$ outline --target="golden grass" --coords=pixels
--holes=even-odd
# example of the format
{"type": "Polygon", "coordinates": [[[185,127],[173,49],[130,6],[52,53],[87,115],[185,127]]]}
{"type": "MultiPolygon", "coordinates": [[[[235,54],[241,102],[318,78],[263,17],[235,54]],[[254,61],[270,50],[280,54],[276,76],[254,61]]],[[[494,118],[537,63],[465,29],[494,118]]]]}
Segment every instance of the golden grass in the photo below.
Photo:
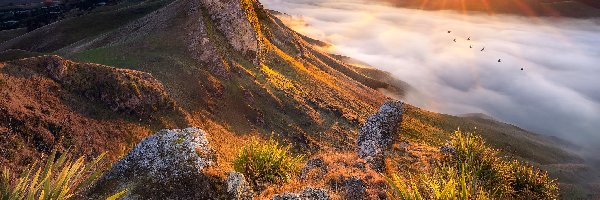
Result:
{"type": "Polygon", "coordinates": [[[4,167],[0,184],[0,199],[25,199],[30,200],[37,199],[41,200],[64,199],[71,199],[82,193],[86,189],[103,173],[104,167],[103,161],[105,154],[102,154],[89,162],[85,161],[84,157],[80,157],[74,161],[67,152],[63,154],[56,160],[56,152],[53,152],[47,160],[45,164],[35,162],[28,167],[16,180],[11,181],[12,172],[4,167]]]}

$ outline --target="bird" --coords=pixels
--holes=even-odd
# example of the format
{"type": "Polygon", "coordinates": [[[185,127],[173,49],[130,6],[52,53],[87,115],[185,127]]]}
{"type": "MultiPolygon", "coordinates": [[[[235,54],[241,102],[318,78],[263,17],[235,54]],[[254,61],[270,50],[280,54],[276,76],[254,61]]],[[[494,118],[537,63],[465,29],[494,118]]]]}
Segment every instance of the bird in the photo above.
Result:
{"type": "Polygon", "coordinates": [[[498,59],[499,64],[501,61],[501,59],[498,59]]]}
{"type": "Polygon", "coordinates": [[[486,50],[485,49],[485,47],[480,50],[482,51],[486,50]]]}
{"type": "Polygon", "coordinates": [[[453,41],[456,42],[457,42],[455,38],[453,41]]]}
{"type": "Polygon", "coordinates": [[[473,48],[471,45],[468,47],[473,48]]]}
{"type": "Polygon", "coordinates": [[[524,68],[521,68],[521,71],[524,71],[524,68]]]}
{"type": "Polygon", "coordinates": [[[451,33],[451,31],[448,31],[448,33],[451,33]]]}
{"type": "Polygon", "coordinates": [[[469,36],[467,40],[471,40],[469,36]]]}

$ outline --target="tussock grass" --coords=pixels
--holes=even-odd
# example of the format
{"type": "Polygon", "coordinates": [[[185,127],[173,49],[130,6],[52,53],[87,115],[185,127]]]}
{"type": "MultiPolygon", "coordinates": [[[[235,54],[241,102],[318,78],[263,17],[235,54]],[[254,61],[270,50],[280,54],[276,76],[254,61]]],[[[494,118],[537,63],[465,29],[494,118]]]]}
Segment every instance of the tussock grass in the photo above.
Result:
{"type": "MultiPolygon", "coordinates": [[[[83,156],[73,160],[67,152],[56,159],[56,152],[53,152],[47,160],[45,164],[36,162],[33,163],[14,180],[11,180],[12,172],[4,166],[0,180],[0,199],[5,200],[18,200],[25,199],[29,200],[36,199],[42,200],[59,199],[68,199],[73,198],[80,194],[90,186],[93,182],[97,180],[104,170],[104,160],[105,154],[102,154],[89,162],[87,162],[83,156]]],[[[118,198],[123,193],[119,193],[115,198],[118,198]]]]}
{"type": "Polygon", "coordinates": [[[301,168],[300,164],[303,159],[303,156],[293,156],[289,150],[290,146],[282,146],[276,141],[272,139],[263,142],[253,139],[250,143],[244,146],[237,155],[233,162],[234,169],[242,174],[256,186],[262,183],[284,183],[291,179],[294,175],[298,173],[301,168]]]}
{"type": "Polygon", "coordinates": [[[448,146],[454,151],[445,155],[433,169],[428,173],[415,178],[410,178],[406,182],[396,175],[386,179],[391,188],[387,195],[392,199],[557,199],[559,190],[556,181],[550,178],[547,173],[531,166],[515,160],[508,161],[498,155],[498,151],[487,146],[481,137],[456,131],[448,146]]]}

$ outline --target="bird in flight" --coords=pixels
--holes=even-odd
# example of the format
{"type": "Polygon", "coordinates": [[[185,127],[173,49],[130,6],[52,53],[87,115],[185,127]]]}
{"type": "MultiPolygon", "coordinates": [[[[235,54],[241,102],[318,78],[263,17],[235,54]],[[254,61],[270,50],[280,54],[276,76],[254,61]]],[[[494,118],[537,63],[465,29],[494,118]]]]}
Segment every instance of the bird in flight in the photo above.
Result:
{"type": "Polygon", "coordinates": [[[521,68],[521,71],[524,71],[524,68],[521,68]]]}
{"type": "Polygon", "coordinates": [[[499,64],[501,61],[501,59],[498,59],[499,64]]]}
{"type": "Polygon", "coordinates": [[[485,47],[480,50],[482,51],[486,50],[485,49],[485,47]]]}
{"type": "Polygon", "coordinates": [[[468,47],[473,48],[471,45],[468,47]]]}
{"type": "Polygon", "coordinates": [[[451,31],[448,31],[448,33],[451,33],[451,31]]]}
{"type": "Polygon", "coordinates": [[[470,42],[471,38],[469,36],[467,40],[469,40],[470,42]]]}
{"type": "Polygon", "coordinates": [[[456,42],[457,42],[455,38],[453,41],[456,42]]]}

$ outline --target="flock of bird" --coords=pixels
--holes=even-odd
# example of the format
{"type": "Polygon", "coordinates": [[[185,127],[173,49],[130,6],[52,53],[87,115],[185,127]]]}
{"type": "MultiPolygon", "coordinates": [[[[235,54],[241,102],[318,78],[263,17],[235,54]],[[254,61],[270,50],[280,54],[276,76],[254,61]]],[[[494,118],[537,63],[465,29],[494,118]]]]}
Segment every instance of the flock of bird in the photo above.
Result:
{"type": "MultiPolygon", "coordinates": [[[[480,50],[481,52],[485,51],[485,47],[484,47],[480,50]]],[[[498,59],[498,61],[496,62],[501,63],[502,61],[502,59],[498,59]]],[[[467,41],[471,41],[471,38],[469,37],[468,36],[467,41]]],[[[457,39],[455,38],[452,40],[455,42],[457,42],[457,39]]],[[[473,48],[473,46],[471,45],[469,45],[469,48],[473,48]]],[[[448,34],[449,34],[453,31],[451,31],[449,29],[448,34]]],[[[524,71],[524,68],[521,68],[521,71],[524,71]]]]}

